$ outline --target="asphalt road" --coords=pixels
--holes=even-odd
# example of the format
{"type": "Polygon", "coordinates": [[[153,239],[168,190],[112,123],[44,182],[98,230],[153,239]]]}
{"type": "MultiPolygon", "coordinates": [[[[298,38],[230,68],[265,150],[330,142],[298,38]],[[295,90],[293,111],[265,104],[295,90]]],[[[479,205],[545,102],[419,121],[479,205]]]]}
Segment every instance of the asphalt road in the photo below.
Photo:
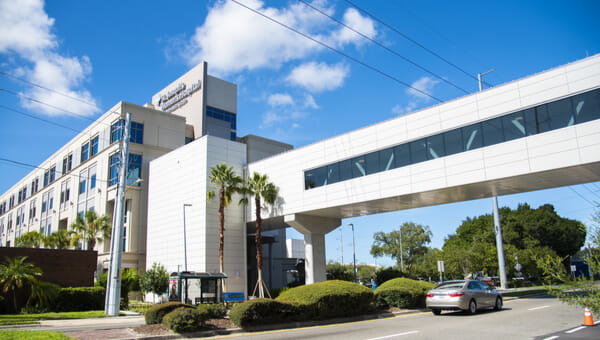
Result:
{"type": "Polygon", "coordinates": [[[483,339],[488,340],[503,339],[600,339],[600,326],[584,329],[571,333],[564,333],[581,325],[583,318],[583,309],[569,306],[548,296],[506,301],[503,310],[497,312],[491,311],[482,311],[475,315],[469,315],[459,312],[445,312],[437,317],[428,312],[401,316],[392,318],[288,330],[251,333],[242,333],[218,338],[237,338],[266,340],[277,339],[326,339],[359,340],[410,339],[483,339]]]}

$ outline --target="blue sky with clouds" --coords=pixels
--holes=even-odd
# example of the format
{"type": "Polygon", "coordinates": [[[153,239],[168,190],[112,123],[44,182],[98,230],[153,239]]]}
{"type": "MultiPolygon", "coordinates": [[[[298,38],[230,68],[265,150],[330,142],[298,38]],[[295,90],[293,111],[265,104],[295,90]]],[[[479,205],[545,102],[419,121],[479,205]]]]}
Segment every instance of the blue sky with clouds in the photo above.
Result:
{"type": "MultiPolygon", "coordinates": [[[[238,135],[255,134],[283,141],[298,147],[444,101],[477,91],[476,73],[496,69],[484,78],[492,86],[565,64],[600,52],[600,3],[596,1],[414,1],[352,0],[281,1],[238,0],[243,6],[233,1],[82,1],[0,0],[0,71],[64,94],[69,98],[0,74],[0,158],[36,165],[44,160],[109,107],[121,100],[142,104],[150,101],[152,95],[200,61],[207,60],[211,74],[238,84],[238,135]],[[255,10],[303,34],[299,34],[249,10],[255,10]],[[51,125],[33,116],[65,126],[51,125]]],[[[429,225],[434,235],[432,246],[440,247],[446,235],[453,232],[464,218],[491,212],[491,201],[487,199],[344,220],[344,224],[353,223],[356,229],[357,263],[393,264],[390,258],[373,259],[369,254],[373,232],[390,231],[407,221],[429,225]]],[[[534,207],[551,202],[561,215],[588,222],[596,201],[600,201],[600,182],[585,185],[500,197],[499,205],[514,207],[525,201],[534,207]]],[[[0,160],[0,191],[5,192],[31,168],[0,160]]],[[[339,230],[327,235],[327,257],[331,260],[341,260],[339,230]]],[[[345,263],[349,261],[352,248],[350,227],[342,228],[345,263]]]]}

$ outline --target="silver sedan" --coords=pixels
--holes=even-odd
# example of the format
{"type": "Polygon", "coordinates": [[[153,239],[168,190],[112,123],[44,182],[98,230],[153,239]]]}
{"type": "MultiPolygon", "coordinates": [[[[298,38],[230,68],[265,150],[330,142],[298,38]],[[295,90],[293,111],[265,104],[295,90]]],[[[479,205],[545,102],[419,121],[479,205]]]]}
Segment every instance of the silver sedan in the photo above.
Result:
{"type": "Polygon", "coordinates": [[[463,310],[473,314],[477,312],[477,310],[485,308],[492,308],[496,310],[502,309],[503,302],[501,293],[491,286],[486,283],[475,280],[462,280],[458,281],[448,281],[440,284],[428,292],[426,299],[426,304],[427,308],[431,309],[433,314],[438,315],[444,310],[463,310]]]}

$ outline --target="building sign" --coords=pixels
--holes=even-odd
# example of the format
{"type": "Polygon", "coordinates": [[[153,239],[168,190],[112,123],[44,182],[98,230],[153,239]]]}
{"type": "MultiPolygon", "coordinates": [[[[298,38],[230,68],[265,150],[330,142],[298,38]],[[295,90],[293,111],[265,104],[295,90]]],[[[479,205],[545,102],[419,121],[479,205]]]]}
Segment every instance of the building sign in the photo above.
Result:
{"type": "Polygon", "coordinates": [[[168,112],[172,112],[181,107],[187,103],[187,97],[201,88],[201,81],[199,80],[188,87],[184,82],[179,84],[173,89],[162,95],[160,97],[157,104],[161,110],[168,112]]]}

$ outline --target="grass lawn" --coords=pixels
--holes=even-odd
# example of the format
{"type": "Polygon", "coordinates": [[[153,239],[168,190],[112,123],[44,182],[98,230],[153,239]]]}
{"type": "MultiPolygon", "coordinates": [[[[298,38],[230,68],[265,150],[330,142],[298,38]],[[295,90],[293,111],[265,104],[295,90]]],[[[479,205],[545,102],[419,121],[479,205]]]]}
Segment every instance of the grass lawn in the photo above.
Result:
{"type": "Polygon", "coordinates": [[[518,297],[523,296],[534,294],[545,293],[547,292],[547,290],[543,288],[535,288],[533,289],[521,290],[503,293],[502,292],[502,296],[514,297],[518,297]]]}
{"type": "Polygon", "coordinates": [[[38,331],[16,330],[0,330],[0,338],[4,340],[64,340],[75,339],[58,332],[48,331],[38,331]]]}
{"type": "MultiPolygon", "coordinates": [[[[74,312],[52,313],[28,314],[14,314],[0,315],[0,325],[34,324],[41,320],[77,319],[94,318],[102,317],[106,317],[103,311],[86,311],[82,312],[74,312]]],[[[3,340],[5,338],[0,336],[3,340]]]]}

